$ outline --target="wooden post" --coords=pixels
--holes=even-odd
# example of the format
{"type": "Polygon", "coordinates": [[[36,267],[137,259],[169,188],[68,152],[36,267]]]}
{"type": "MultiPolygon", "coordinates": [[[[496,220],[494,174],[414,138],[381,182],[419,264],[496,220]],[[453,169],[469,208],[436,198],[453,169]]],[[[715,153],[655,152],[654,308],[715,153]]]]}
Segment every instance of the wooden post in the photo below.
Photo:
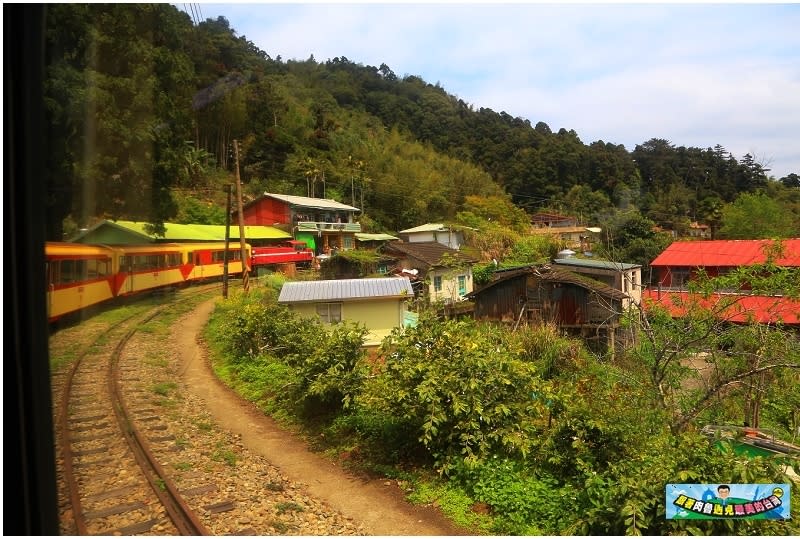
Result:
{"type": "Polygon", "coordinates": [[[239,168],[239,162],[238,141],[234,139],[235,172],[237,191],[237,201],[238,213],[239,231],[241,252],[242,272],[243,289],[246,294],[249,289],[249,261],[247,257],[244,228],[243,206],[242,197],[242,191],[239,168]]]}
{"type": "Polygon", "coordinates": [[[226,222],[225,233],[225,241],[223,257],[223,285],[222,294],[224,299],[227,299],[228,295],[228,265],[229,255],[228,251],[230,234],[229,235],[230,223],[231,201],[231,187],[229,184],[225,186],[225,191],[227,195],[226,222]]]}

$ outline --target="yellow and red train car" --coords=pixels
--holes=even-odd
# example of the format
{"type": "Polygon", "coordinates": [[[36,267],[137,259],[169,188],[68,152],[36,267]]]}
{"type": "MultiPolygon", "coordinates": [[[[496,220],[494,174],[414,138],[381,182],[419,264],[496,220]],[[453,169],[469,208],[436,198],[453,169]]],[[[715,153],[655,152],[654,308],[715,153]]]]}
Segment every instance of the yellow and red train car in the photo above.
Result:
{"type": "Polygon", "coordinates": [[[115,263],[116,254],[112,249],[104,246],[67,243],[47,242],[45,248],[46,258],[47,314],[50,322],[63,316],[109,300],[115,296],[114,289],[115,263]]]}
{"type": "MultiPolygon", "coordinates": [[[[162,288],[182,286],[193,282],[206,281],[221,278],[225,271],[225,242],[199,243],[176,243],[112,246],[57,242],[46,242],[47,310],[48,320],[52,322],[64,316],[108,301],[118,297],[126,297],[162,288]]],[[[228,244],[228,276],[241,275],[243,270],[241,248],[238,244],[228,244]]],[[[246,243],[246,261],[251,259],[251,247],[246,243]]]]}
{"type": "Polygon", "coordinates": [[[117,246],[113,247],[116,263],[114,279],[114,288],[115,296],[126,296],[146,291],[172,286],[181,286],[187,283],[183,249],[179,244],[150,244],[134,246],[117,246]]]}
{"type": "MultiPolygon", "coordinates": [[[[214,242],[210,243],[186,243],[180,244],[183,251],[187,270],[186,279],[190,281],[201,281],[223,277],[224,272],[225,250],[225,242],[214,242]]],[[[239,243],[228,243],[228,275],[240,275],[243,270],[241,252],[241,247],[239,243]]],[[[250,244],[245,244],[246,261],[250,260],[252,251],[250,244]]]]}

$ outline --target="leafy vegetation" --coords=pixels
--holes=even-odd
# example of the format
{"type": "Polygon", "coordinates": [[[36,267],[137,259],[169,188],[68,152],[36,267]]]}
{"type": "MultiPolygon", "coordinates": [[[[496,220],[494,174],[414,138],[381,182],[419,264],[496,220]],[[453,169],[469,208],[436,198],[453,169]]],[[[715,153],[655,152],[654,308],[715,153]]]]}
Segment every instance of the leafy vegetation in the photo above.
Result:
{"type": "MultiPolygon", "coordinates": [[[[680,363],[679,357],[657,366],[657,351],[694,350],[691,337],[705,332],[707,345],[724,346],[725,356],[717,358],[720,375],[737,377],[753,368],[745,352],[756,346],[765,361],[796,362],[797,338],[774,327],[728,328],[702,315],[709,310],[697,304],[689,328],[647,310],[649,336],[612,363],[592,356],[579,341],[559,336],[555,326],[525,327],[518,331],[468,320],[442,320],[423,312],[416,327],[390,334],[377,354],[363,354],[358,329],[347,325],[325,326],[314,320],[302,320],[276,306],[271,290],[258,288],[219,306],[207,331],[216,348],[216,369],[227,369],[229,382],[265,410],[304,434],[342,462],[398,479],[417,503],[434,503],[454,521],[476,533],[510,535],[634,535],[638,534],[791,535],[800,531],[794,521],[682,521],[665,519],[664,493],[666,483],[714,483],[790,482],[782,460],[739,456],[724,441],[719,449],[697,430],[707,419],[737,419],[747,403],[747,386],[737,386],[721,399],[707,399],[701,415],[690,413],[702,395],[692,391],[693,371],[680,363]]],[[[798,371],[778,365],[760,387],[761,422],[789,437],[797,429],[798,371]]],[[[780,273],[758,284],[755,272],[749,276],[753,286],[788,286],[780,273]]],[[[791,501],[797,504],[798,492],[794,487],[791,501]]]]}

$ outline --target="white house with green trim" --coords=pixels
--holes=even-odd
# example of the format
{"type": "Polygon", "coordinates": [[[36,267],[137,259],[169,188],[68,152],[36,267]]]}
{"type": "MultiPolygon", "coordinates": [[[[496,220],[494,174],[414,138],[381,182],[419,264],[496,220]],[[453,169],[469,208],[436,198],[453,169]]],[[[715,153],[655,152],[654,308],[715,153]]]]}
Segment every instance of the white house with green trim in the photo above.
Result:
{"type": "Polygon", "coordinates": [[[413,275],[415,280],[422,284],[422,293],[431,303],[442,302],[449,303],[461,300],[474,289],[474,280],[472,274],[472,265],[478,261],[459,250],[452,249],[436,241],[410,243],[397,241],[388,243],[381,248],[381,253],[396,260],[394,273],[413,275]]]}

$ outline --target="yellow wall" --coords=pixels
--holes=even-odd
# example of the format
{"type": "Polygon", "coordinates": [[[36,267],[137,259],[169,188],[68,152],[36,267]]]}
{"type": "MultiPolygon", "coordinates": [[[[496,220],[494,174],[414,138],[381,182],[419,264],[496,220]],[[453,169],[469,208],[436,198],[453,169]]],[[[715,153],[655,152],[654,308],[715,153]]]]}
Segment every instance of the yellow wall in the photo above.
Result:
{"type": "MultiPolygon", "coordinates": [[[[396,298],[376,299],[365,301],[348,301],[342,302],[342,320],[361,324],[366,327],[369,332],[365,344],[377,344],[394,329],[403,325],[404,299],[396,298]]],[[[317,317],[316,307],[317,303],[291,303],[290,308],[302,316],[307,317],[317,317]]]]}

